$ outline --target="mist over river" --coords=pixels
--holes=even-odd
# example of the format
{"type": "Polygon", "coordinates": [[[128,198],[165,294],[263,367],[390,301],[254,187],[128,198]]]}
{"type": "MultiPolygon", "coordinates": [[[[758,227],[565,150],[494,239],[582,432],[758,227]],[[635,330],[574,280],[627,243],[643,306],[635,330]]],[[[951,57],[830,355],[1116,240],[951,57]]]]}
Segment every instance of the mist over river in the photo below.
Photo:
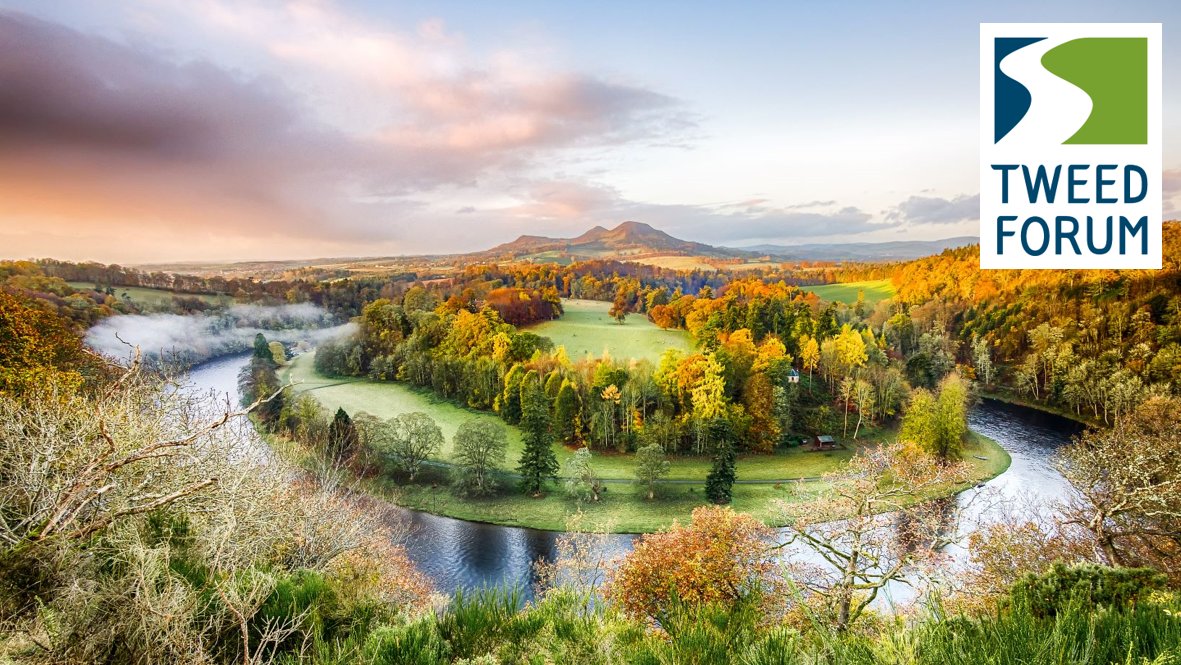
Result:
{"type": "MultiPolygon", "coordinates": [[[[406,544],[410,557],[434,582],[440,591],[504,584],[528,587],[534,582],[533,563],[539,559],[551,560],[556,556],[559,533],[555,532],[471,522],[394,507],[392,513],[406,517],[413,532],[406,544]]],[[[972,429],[997,441],[1013,458],[1008,470],[979,489],[972,489],[960,495],[959,501],[969,501],[979,490],[995,492],[998,498],[1019,501],[1058,500],[1072,491],[1066,480],[1052,466],[1053,453],[1082,428],[1078,423],[1055,415],[992,400],[986,400],[970,412],[969,422],[972,429]]],[[[249,361],[249,353],[217,358],[194,366],[189,376],[193,390],[212,391],[237,401],[237,373],[249,361]]],[[[608,554],[627,552],[636,536],[625,534],[614,534],[603,537],[608,554]]],[[[988,519],[987,510],[972,508],[965,513],[965,531],[988,519]]],[[[902,600],[907,594],[905,589],[894,590],[895,599],[902,600]]],[[[988,502],[997,511],[1004,507],[988,502]]],[[[955,547],[957,557],[964,553],[955,547]]]]}

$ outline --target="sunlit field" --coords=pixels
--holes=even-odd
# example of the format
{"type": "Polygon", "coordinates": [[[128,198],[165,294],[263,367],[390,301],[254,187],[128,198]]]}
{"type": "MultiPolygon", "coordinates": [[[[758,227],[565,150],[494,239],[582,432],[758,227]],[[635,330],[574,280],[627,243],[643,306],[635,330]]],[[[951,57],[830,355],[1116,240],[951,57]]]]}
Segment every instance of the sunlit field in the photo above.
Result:
{"type": "Polygon", "coordinates": [[[823,300],[841,302],[847,304],[854,304],[857,300],[859,293],[863,292],[865,303],[869,305],[891,298],[896,294],[896,290],[891,280],[890,279],[876,280],[800,287],[807,291],[813,292],[823,300]]]}
{"type": "Polygon", "coordinates": [[[629,314],[624,324],[617,323],[608,313],[612,303],[572,299],[563,301],[564,313],[561,318],[529,327],[530,331],[551,338],[556,346],[564,346],[570,359],[576,361],[588,356],[601,357],[606,351],[614,359],[646,359],[656,363],[667,348],[688,352],[693,348],[691,337],[683,330],[664,330],[651,323],[643,314],[629,314]]]}

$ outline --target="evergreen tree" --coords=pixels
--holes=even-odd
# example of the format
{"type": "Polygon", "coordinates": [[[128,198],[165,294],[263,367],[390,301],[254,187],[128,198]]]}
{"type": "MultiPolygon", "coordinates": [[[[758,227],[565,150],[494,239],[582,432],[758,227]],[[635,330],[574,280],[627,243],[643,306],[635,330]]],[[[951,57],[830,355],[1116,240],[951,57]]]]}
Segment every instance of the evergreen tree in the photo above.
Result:
{"type": "Polygon", "coordinates": [[[346,459],[354,453],[359,440],[356,428],[350,417],[342,408],[338,409],[329,428],[329,452],[336,457],[346,459]]]}
{"type": "Polygon", "coordinates": [[[267,339],[262,332],[256,334],[253,344],[253,360],[263,361],[274,365],[274,358],[267,339]]]}
{"type": "Polygon", "coordinates": [[[712,466],[706,480],[706,495],[713,502],[717,504],[727,504],[731,502],[732,494],[732,486],[736,478],[736,467],[737,455],[730,425],[725,419],[719,418],[710,423],[709,428],[715,446],[712,466]]]}
{"type": "Polygon", "coordinates": [[[554,431],[558,441],[564,443],[573,441],[578,433],[576,427],[579,420],[579,399],[574,384],[568,380],[563,380],[554,403],[554,431]]]}
{"type": "Polygon", "coordinates": [[[559,467],[552,446],[550,404],[538,380],[534,379],[523,382],[521,392],[521,417],[520,422],[524,445],[524,449],[519,461],[518,472],[523,476],[522,485],[523,490],[535,496],[540,496],[546,479],[554,477],[559,467]]]}

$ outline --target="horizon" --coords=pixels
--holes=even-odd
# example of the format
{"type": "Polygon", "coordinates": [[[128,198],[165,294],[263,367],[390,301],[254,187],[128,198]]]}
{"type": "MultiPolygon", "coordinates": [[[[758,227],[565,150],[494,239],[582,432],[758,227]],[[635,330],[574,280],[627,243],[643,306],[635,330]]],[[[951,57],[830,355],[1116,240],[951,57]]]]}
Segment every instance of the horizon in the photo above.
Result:
{"type": "MultiPolygon", "coordinates": [[[[446,255],[478,252],[522,235],[573,237],[593,226],[640,220],[675,237],[721,247],[933,241],[978,235],[978,24],[985,21],[1168,21],[1181,16],[1181,6],[1163,2],[1022,4],[1010,1],[979,8],[927,2],[906,12],[868,2],[833,8],[786,6],[684,12],[676,5],[565,7],[522,1],[487,7],[450,3],[388,5],[360,0],[231,1],[126,0],[99,7],[80,1],[0,0],[0,201],[2,258],[48,257],[133,265],[446,255]]],[[[1166,112],[1181,106],[1181,49],[1165,30],[1164,219],[1181,217],[1181,114],[1166,112]]]]}

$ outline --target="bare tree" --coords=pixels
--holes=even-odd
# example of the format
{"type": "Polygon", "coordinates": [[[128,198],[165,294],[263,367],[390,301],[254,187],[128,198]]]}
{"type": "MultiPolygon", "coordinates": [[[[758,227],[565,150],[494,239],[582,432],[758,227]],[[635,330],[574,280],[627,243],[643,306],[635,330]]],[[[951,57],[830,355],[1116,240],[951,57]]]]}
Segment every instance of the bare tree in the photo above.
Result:
{"type": "Polygon", "coordinates": [[[799,547],[813,554],[823,564],[789,563],[789,575],[815,607],[828,617],[839,630],[847,629],[890,583],[909,583],[922,568],[938,559],[940,549],[957,538],[953,527],[958,517],[955,502],[927,500],[937,492],[965,482],[968,476],[965,466],[944,464],[927,455],[906,455],[896,443],[869,450],[856,456],[846,469],[826,476],[833,489],[818,501],[783,506],[793,517],[786,528],[790,536],[781,547],[799,547]],[[839,514],[847,517],[833,521],[839,514]]]}

